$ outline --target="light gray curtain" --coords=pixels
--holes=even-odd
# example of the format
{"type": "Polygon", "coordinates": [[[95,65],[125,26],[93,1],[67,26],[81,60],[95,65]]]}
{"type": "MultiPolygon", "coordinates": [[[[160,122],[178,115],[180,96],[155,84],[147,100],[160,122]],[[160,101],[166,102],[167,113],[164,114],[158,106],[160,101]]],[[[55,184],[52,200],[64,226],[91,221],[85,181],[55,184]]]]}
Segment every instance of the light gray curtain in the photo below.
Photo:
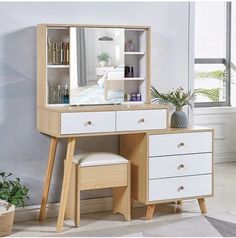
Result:
{"type": "Polygon", "coordinates": [[[77,66],[78,82],[78,86],[85,86],[87,83],[86,64],[86,49],[85,34],[85,30],[82,28],[77,28],[76,36],[77,40],[77,66]]]}

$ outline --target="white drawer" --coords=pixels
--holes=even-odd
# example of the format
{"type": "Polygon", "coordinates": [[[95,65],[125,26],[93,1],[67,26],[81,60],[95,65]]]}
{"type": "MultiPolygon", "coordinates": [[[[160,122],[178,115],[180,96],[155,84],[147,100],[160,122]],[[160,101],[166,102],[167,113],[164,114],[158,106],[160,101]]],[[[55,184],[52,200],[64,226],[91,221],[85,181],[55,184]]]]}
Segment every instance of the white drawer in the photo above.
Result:
{"type": "Polygon", "coordinates": [[[149,158],[149,179],[172,177],[191,175],[195,175],[212,173],[212,153],[205,153],[203,154],[180,155],[175,156],[153,157],[149,158]]]}
{"type": "Polygon", "coordinates": [[[170,199],[185,198],[199,196],[211,195],[212,193],[212,175],[210,174],[208,175],[190,176],[174,178],[160,179],[149,180],[149,201],[165,200],[170,199]]]}
{"type": "Polygon", "coordinates": [[[115,131],[115,112],[80,112],[78,113],[62,113],[61,116],[61,134],[72,134],[81,133],[110,132],[115,131]]]}
{"type": "Polygon", "coordinates": [[[162,109],[160,110],[140,110],[124,111],[120,111],[116,112],[116,130],[119,131],[123,131],[142,130],[164,129],[168,126],[167,125],[167,117],[166,119],[167,114],[166,109],[162,109]]]}
{"type": "Polygon", "coordinates": [[[212,152],[212,132],[195,132],[193,133],[182,133],[170,134],[154,135],[150,135],[149,138],[149,156],[156,156],[173,155],[193,153],[203,153],[212,152]]]}

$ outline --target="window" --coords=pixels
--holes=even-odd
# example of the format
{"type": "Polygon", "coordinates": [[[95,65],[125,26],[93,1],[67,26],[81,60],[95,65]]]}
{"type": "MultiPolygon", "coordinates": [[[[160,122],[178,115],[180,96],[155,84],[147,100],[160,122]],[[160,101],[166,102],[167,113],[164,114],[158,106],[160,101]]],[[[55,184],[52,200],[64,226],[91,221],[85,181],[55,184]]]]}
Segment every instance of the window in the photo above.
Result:
{"type": "Polygon", "coordinates": [[[226,106],[230,105],[230,62],[231,24],[231,3],[227,2],[196,2],[195,5],[195,68],[194,72],[195,82],[195,88],[198,93],[195,105],[200,107],[203,106],[226,106]]]}

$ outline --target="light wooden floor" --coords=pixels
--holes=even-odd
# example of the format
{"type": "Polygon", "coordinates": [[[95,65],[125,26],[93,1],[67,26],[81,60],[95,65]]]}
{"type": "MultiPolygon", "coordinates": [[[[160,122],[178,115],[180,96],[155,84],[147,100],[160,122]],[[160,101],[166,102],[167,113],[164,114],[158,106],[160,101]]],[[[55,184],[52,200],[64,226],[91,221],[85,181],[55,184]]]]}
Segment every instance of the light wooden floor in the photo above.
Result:
{"type": "MultiPolygon", "coordinates": [[[[215,167],[215,197],[206,199],[208,210],[208,215],[215,218],[231,222],[236,223],[236,162],[234,163],[227,163],[217,164],[215,167]]],[[[103,236],[102,231],[105,229],[110,229],[119,227],[123,229],[123,236],[139,236],[134,231],[134,226],[142,227],[146,222],[144,217],[145,213],[145,208],[134,208],[132,216],[133,218],[131,222],[124,222],[122,215],[113,215],[109,212],[86,214],[81,216],[81,228],[74,228],[71,221],[66,221],[64,230],[60,235],[66,236],[74,232],[80,236],[90,236],[91,231],[97,229],[97,236],[103,236]]],[[[157,222],[166,222],[164,221],[172,222],[191,217],[201,216],[197,202],[198,201],[193,200],[184,202],[181,210],[176,205],[165,205],[159,206],[154,215],[154,219],[148,223],[150,224],[157,222]]],[[[45,222],[41,223],[34,221],[21,222],[15,223],[13,232],[11,236],[56,236],[59,234],[55,233],[56,218],[48,219],[45,222]]],[[[110,236],[116,236],[116,233],[111,233],[110,236]]]]}

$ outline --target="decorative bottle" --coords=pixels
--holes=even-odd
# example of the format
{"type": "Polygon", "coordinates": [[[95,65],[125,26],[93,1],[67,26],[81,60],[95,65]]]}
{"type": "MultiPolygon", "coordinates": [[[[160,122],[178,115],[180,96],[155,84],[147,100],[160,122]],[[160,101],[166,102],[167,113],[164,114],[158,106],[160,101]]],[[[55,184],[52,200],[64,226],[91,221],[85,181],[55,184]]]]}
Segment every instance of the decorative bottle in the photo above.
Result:
{"type": "Polygon", "coordinates": [[[62,96],[61,91],[61,87],[59,84],[57,87],[57,104],[63,103],[62,102],[62,96]]]}
{"type": "Polygon", "coordinates": [[[65,86],[63,98],[65,104],[68,104],[69,102],[69,92],[68,87],[66,84],[65,86]]]}
{"type": "Polygon", "coordinates": [[[50,66],[52,63],[52,45],[50,37],[48,37],[47,40],[47,49],[48,63],[50,66]]]}

